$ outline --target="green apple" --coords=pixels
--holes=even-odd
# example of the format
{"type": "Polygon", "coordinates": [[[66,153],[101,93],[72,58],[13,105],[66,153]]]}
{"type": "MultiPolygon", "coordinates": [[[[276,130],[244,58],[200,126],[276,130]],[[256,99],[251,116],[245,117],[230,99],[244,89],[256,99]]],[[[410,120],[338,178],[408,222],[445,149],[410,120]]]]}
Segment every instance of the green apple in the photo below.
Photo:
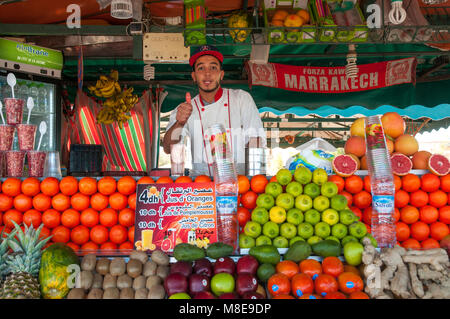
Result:
{"type": "Polygon", "coordinates": [[[273,246],[275,246],[277,248],[288,248],[289,246],[289,242],[287,238],[281,236],[277,236],[273,241],[273,246]]]}
{"type": "Polygon", "coordinates": [[[276,199],[276,205],[285,209],[288,210],[294,207],[295,201],[295,199],[293,195],[289,193],[281,193],[276,199]]]}
{"type": "Polygon", "coordinates": [[[356,242],[351,241],[351,242],[346,243],[343,248],[345,261],[350,265],[355,266],[355,267],[360,265],[362,261],[362,255],[364,250],[364,246],[360,243],[356,241],[356,242]]]}
{"type": "Polygon", "coordinates": [[[323,239],[331,235],[331,226],[324,222],[318,222],[314,227],[314,233],[315,235],[320,237],[323,239]]]}
{"type": "Polygon", "coordinates": [[[308,224],[314,225],[321,221],[321,213],[314,209],[310,209],[304,213],[305,222],[310,223],[308,224]]]}
{"type": "Polygon", "coordinates": [[[313,202],[310,196],[302,194],[295,198],[295,207],[299,209],[304,212],[312,208],[313,204],[313,202]]]}
{"type": "Polygon", "coordinates": [[[256,238],[256,246],[268,245],[272,245],[272,240],[268,237],[264,235],[260,235],[260,236],[256,238]]]}
{"type": "Polygon", "coordinates": [[[290,239],[296,236],[297,232],[297,227],[293,224],[287,222],[280,225],[280,235],[288,239],[290,239]]]}
{"type": "Polygon", "coordinates": [[[263,228],[262,232],[263,234],[271,239],[272,239],[278,236],[279,234],[279,226],[277,223],[270,221],[263,225],[263,228]]]}
{"type": "Polygon", "coordinates": [[[168,300],[169,299],[191,299],[191,297],[186,293],[176,293],[169,296],[168,300]]]}
{"type": "Polygon", "coordinates": [[[317,236],[313,236],[307,239],[307,243],[312,246],[313,245],[323,240],[321,237],[317,236]]]}
{"type": "Polygon", "coordinates": [[[287,169],[281,169],[277,172],[276,177],[277,181],[280,185],[284,186],[291,182],[292,180],[292,173],[287,169]]]}
{"type": "Polygon", "coordinates": [[[314,235],[314,227],[309,223],[304,222],[304,223],[299,224],[297,228],[298,234],[298,235],[304,239],[307,239],[314,235]]]}
{"type": "Polygon", "coordinates": [[[338,194],[338,189],[337,185],[333,182],[332,182],[326,181],[328,182],[323,183],[321,187],[321,194],[329,198],[333,197],[333,196],[338,194]]]}
{"type": "Polygon", "coordinates": [[[337,194],[331,197],[331,207],[336,210],[339,211],[346,209],[348,204],[348,200],[347,199],[344,195],[337,194]]]}
{"type": "Polygon", "coordinates": [[[348,226],[349,225],[356,221],[357,221],[357,219],[356,215],[352,211],[348,209],[345,209],[340,211],[340,215],[339,218],[341,223],[348,226]]]}
{"type": "Polygon", "coordinates": [[[281,185],[277,182],[270,182],[266,185],[265,189],[265,193],[268,194],[269,194],[275,198],[283,192],[283,189],[281,185]]]}
{"type": "Polygon", "coordinates": [[[268,209],[272,208],[275,204],[275,201],[273,196],[269,194],[264,193],[262,194],[261,194],[257,197],[256,204],[258,207],[262,207],[268,209]]]}
{"type": "Polygon", "coordinates": [[[286,215],[286,211],[284,208],[277,206],[275,206],[271,208],[269,212],[269,217],[270,221],[274,222],[278,224],[279,224],[283,223],[286,219],[287,213],[286,215]]]}
{"type": "Polygon", "coordinates": [[[257,207],[252,211],[251,216],[251,220],[260,224],[265,224],[269,219],[269,214],[268,210],[262,207],[257,207]]]}
{"type": "Polygon", "coordinates": [[[253,221],[247,221],[247,222],[244,227],[244,231],[245,235],[249,236],[253,238],[254,238],[258,237],[261,233],[261,224],[258,223],[253,221]]]}
{"type": "Polygon", "coordinates": [[[314,170],[312,174],[312,181],[320,186],[328,181],[328,177],[327,173],[324,169],[320,168],[318,168],[314,170]]]}
{"type": "Polygon", "coordinates": [[[218,273],[212,277],[210,283],[211,291],[212,291],[214,295],[219,296],[224,293],[230,293],[234,291],[235,287],[235,281],[234,276],[228,273],[218,273]]]}
{"type": "Polygon", "coordinates": [[[313,201],[313,206],[317,211],[321,212],[329,208],[330,206],[330,202],[328,198],[322,195],[315,197],[313,201]]]}
{"type": "Polygon", "coordinates": [[[358,242],[358,239],[356,237],[349,235],[345,236],[341,241],[341,246],[343,247],[349,242],[358,242]]]}
{"type": "Polygon", "coordinates": [[[310,184],[305,185],[303,191],[304,194],[308,195],[313,199],[320,195],[321,191],[321,189],[317,184],[313,183],[308,183],[310,184]]]}
{"type": "Polygon", "coordinates": [[[321,215],[322,220],[331,226],[332,226],[338,223],[339,221],[339,213],[335,210],[331,208],[329,208],[322,212],[322,217],[321,215]]]}
{"type": "Polygon", "coordinates": [[[291,181],[286,187],[286,192],[290,194],[295,197],[296,197],[302,194],[303,190],[303,188],[302,184],[296,181],[291,181]]]}
{"type": "Polygon", "coordinates": [[[350,225],[349,226],[349,234],[359,239],[363,238],[367,233],[367,229],[364,223],[359,221],[357,222],[355,222],[350,225]]]}
{"type": "Polygon", "coordinates": [[[243,233],[242,232],[239,236],[239,247],[244,249],[246,248],[250,248],[255,246],[255,240],[254,238],[243,233]]]}
{"type": "Polygon", "coordinates": [[[300,241],[305,241],[305,239],[299,236],[296,236],[292,238],[289,241],[289,246],[292,246],[295,242],[300,241]]]}
{"type": "Polygon", "coordinates": [[[333,225],[331,229],[331,233],[332,235],[340,240],[347,236],[348,232],[347,226],[341,223],[336,223],[338,224],[333,225]]]}
{"type": "Polygon", "coordinates": [[[292,208],[287,211],[287,222],[297,226],[301,223],[303,222],[304,218],[303,212],[299,209],[297,208],[292,208]]]}
{"type": "Polygon", "coordinates": [[[304,166],[300,166],[296,168],[294,172],[294,177],[295,181],[296,181],[304,185],[305,185],[311,182],[312,178],[312,174],[311,170],[304,166]]]}

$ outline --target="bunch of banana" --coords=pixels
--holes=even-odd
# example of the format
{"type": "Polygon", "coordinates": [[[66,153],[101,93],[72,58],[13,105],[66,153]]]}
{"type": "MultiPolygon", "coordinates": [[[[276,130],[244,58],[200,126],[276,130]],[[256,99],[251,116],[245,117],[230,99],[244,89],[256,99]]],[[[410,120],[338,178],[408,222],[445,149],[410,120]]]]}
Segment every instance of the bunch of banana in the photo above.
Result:
{"type": "Polygon", "coordinates": [[[112,96],[121,92],[121,88],[118,82],[118,70],[112,70],[109,76],[101,75],[97,81],[95,86],[89,85],[88,89],[91,93],[96,95],[97,97],[101,97],[108,98],[112,96]]]}

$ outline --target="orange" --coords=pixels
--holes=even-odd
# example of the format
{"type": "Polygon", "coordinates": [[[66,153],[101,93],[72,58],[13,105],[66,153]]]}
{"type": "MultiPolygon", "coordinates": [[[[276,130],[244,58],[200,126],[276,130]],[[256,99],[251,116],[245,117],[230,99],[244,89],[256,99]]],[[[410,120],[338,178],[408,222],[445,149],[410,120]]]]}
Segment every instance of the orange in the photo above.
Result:
{"type": "Polygon", "coordinates": [[[277,180],[276,176],[272,176],[269,181],[270,182],[277,182],[277,180]]]}
{"type": "Polygon", "coordinates": [[[194,181],[199,183],[206,182],[210,182],[212,181],[210,177],[206,175],[200,175],[196,177],[194,181]]]}
{"type": "Polygon", "coordinates": [[[118,219],[119,223],[119,224],[126,227],[130,227],[134,225],[135,219],[135,211],[129,208],[125,208],[119,211],[118,219]]]}
{"type": "Polygon", "coordinates": [[[21,188],[21,192],[26,195],[32,197],[36,195],[40,192],[40,182],[37,178],[31,177],[29,177],[22,181],[21,188]]]}
{"type": "Polygon", "coordinates": [[[117,183],[117,191],[124,195],[129,195],[136,192],[136,186],[137,185],[136,181],[133,177],[129,176],[124,176],[120,178],[117,183]]]}
{"type": "Polygon", "coordinates": [[[51,233],[50,229],[44,226],[43,226],[40,233],[39,238],[44,238],[44,239],[49,237],[51,234],[51,233]]]}
{"type": "Polygon", "coordinates": [[[342,272],[338,277],[338,282],[339,290],[344,293],[349,294],[350,294],[357,291],[363,291],[364,285],[364,283],[361,277],[351,272],[342,272]]]}
{"type": "Polygon", "coordinates": [[[120,225],[116,225],[112,227],[111,228],[109,234],[109,238],[111,242],[118,244],[120,244],[126,241],[127,241],[128,237],[127,230],[124,226],[120,225]]]}
{"type": "Polygon", "coordinates": [[[59,181],[54,177],[46,177],[40,184],[40,189],[42,193],[48,196],[53,196],[59,193],[60,189],[59,188],[59,181]]]}
{"type": "Polygon", "coordinates": [[[430,173],[425,173],[421,178],[421,189],[426,192],[433,192],[438,190],[440,186],[441,181],[439,177],[435,175],[430,173]]]}
{"type": "Polygon", "coordinates": [[[356,275],[360,276],[360,272],[357,267],[351,265],[345,264],[344,265],[344,272],[351,272],[355,274],[356,275]]]}
{"type": "Polygon", "coordinates": [[[394,208],[394,213],[393,218],[394,216],[394,221],[397,222],[400,220],[400,212],[398,208],[394,208]]]}
{"type": "Polygon", "coordinates": [[[118,216],[117,211],[111,208],[106,208],[101,211],[99,217],[100,224],[101,224],[107,227],[111,227],[117,224],[118,220],[118,216]]]}
{"type": "Polygon", "coordinates": [[[353,205],[361,209],[364,209],[370,206],[372,202],[372,197],[370,193],[366,191],[362,190],[362,191],[358,193],[353,196],[353,205]]]}
{"type": "Polygon", "coordinates": [[[368,175],[366,175],[363,179],[364,186],[364,190],[370,193],[371,191],[371,187],[370,176],[368,175]]]}
{"type": "Polygon", "coordinates": [[[90,241],[86,242],[88,243],[83,244],[80,248],[82,250],[88,251],[97,250],[99,249],[99,246],[96,244],[90,241]]]}
{"type": "Polygon", "coordinates": [[[363,179],[362,181],[361,177],[354,175],[351,176],[346,178],[345,183],[345,190],[348,192],[352,194],[356,194],[362,191],[364,186],[363,179]]]}
{"type": "Polygon", "coordinates": [[[140,178],[137,182],[137,184],[153,184],[155,183],[153,179],[149,176],[144,176],[140,178]]]}
{"type": "Polygon", "coordinates": [[[422,241],[428,238],[430,233],[430,227],[425,223],[421,221],[417,221],[410,226],[411,236],[413,238],[419,241],[422,241]]]}
{"type": "Polygon", "coordinates": [[[128,240],[132,242],[134,242],[134,238],[135,228],[136,227],[132,226],[128,229],[128,240]]]}
{"type": "Polygon", "coordinates": [[[447,205],[448,199],[448,197],[446,193],[441,190],[438,190],[429,194],[429,204],[434,207],[439,208],[444,206],[447,205]]]}
{"type": "Polygon", "coordinates": [[[276,269],[277,273],[281,273],[285,275],[290,279],[299,272],[299,269],[298,264],[290,260],[283,260],[285,261],[281,261],[276,265],[276,269]]]}
{"type": "Polygon", "coordinates": [[[71,230],[71,234],[70,237],[72,242],[78,245],[82,245],[89,241],[90,232],[88,228],[83,225],[79,225],[77,226],[71,230]]]}
{"type": "Polygon", "coordinates": [[[22,223],[23,219],[23,214],[19,211],[15,209],[10,209],[3,214],[3,224],[8,228],[14,228],[13,220],[16,224],[20,225],[22,223]]]}
{"type": "Polygon", "coordinates": [[[19,211],[24,212],[32,208],[33,207],[32,202],[32,198],[23,194],[19,194],[14,198],[13,203],[14,208],[18,210],[19,211]]]}
{"type": "Polygon", "coordinates": [[[27,225],[29,228],[32,223],[34,229],[37,229],[41,224],[41,214],[39,211],[32,209],[30,209],[23,214],[23,223],[27,225]]]}
{"type": "Polygon", "coordinates": [[[450,206],[446,206],[439,208],[439,221],[446,224],[450,224],[450,206]]]}
{"type": "Polygon", "coordinates": [[[312,294],[314,291],[314,283],[311,277],[308,275],[304,273],[299,273],[294,275],[291,279],[291,291],[293,295],[297,297],[301,297],[305,294],[312,294]]]}
{"type": "Polygon", "coordinates": [[[250,210],[253,210],[256,206],[256,201],[258,196],[256,192],[252,191],[249,191],[241,195],[241,205],[246,208],[250,210]]]}
{"type": "Polygon", "coordinates": [[[416,239],[410,238],[402,242],[401,246],[404,248],[409,249],[421,249],[421,245],[420,244],[416,239]]]}
{"type": "Polygon", "coordinates": [[[96,193],[90,197],[90,204],[92,208],[98,211],[100,211],[104,209],[108,206],[109,202],[108,200],[108,196],[106,196],[100,193],[96,193]]]}
{"type": "Polygon", "coordinates": [[[67,243],[70,239],[70,229],[64,226],[61,225],[54,228],[53,229],[51,233],[52,237],[53,236],[51,240],[54,242],[58,242],[67,243]]]}
{"type": "Polygon", "coordinates": [[[429,249],[440,248],[440,245],[438,241],[432,238],[427,238],[427,239],[423,241],[420,243],[422,248],[425,249],[429,249]]]}
{"type": "Polygon", "coordinates": [[[274,299],[296,299],[292,296],[287,294],[282,294],[284,295],[277,295],[271,298],[274,299]]]}
{"type": "Polygon", "coordinates": [[[97,180],[91,177],[84,177],[79,181],[78,188],[79,188],[79,192],[85,195],[89,196],[95,194],[97,191],[97,180]]]}
{"type": "Polygon", "coordinates": [[[299,263],[299,268],[301,273],[304,273],[308,275],[314,280],[315,280],[318,275],[322,273],[322,267],[320,263],[317,260],[313,259],[305,259],[299,263]]]}
{"type": "Polygon", "coordinates": [[[17,178],[7,178],[3,183],[1,186],[2,192],[6,195],[11,197],[15,197],[21,193],[21,180],[17,178]]]}
{"type": "Polygon", "coordinates": [[[237,214],[238,222],[240,227],[245,227],[245,225],[251,218],[251,214],[249,210],[247,208],[240,206],[237,210],[237,214]]]}
{"type": "Polygon", "coordinates": [[[86,209],[90,206],[90,197],[79,192],[75,194],[70,198],[70,200],[72,208],[80,212],[86,209]]]}
{"type": "Polygon", "coordinates": [[[265,188],[269,181],[268,180],[265,175],[259,174],[254,176],[253,176],[250,181],[251,190],[258,194],[263,193],[265,192],[265,188]]]}
{"type": "Polygon", "coordinates": [[[95,243],[100,245],[108,241],[109,237],[109,232],[107,228],[105,226],[101,225],[96,225],[90,229],[90,240],[95,243]]]}
{"type": "Polygon", "coordinates": [[[132,243],[128,241],[126,241],[119,245],[118,249],[121,250],[133,250],[133,243],[132,243]]]}
{"type": "Polygon", "coordinates": [[[166,183],[173,183],[173,181],[171,177],[167,176],[161,176],[161,178],[160,176],[156,182],[157,184],[166,183]]]}
{"type": "Polygon", "coordinates": [[[338,291],[335,292],[327,293],[324,299],[347,299],[347,296],[344,294],[338,291]]]}
{"type": "Polygon", "coordinates": [[[443,176],[440,179],[440,189],[447,193],[450,192],[450,174],[443,176]]]}
{"type": "Polygon", "coordinates": [[[361,291],[355,291],[357,292],[353,292],[349,295],[349,299],[370,299],[370,297],[365,293],[361,291]]]}
{"type": "Polygon", "coordinates": [[[127,200],[128,204],[128,205],[131,209],[135,210],[136,206],[136,193],[132,193],[134,194],[129,195],[127,200]]]}
{"type": "Polygon", "coordinates": [[[347,199],[347,204],[349,207],[352,206],[353,200],[353,195],[346,191],[341,191],[343,192],[338,193],[346,197],[347,199]]]}
{"type": "Polygon", "coordinates": [[[46,227],[50,229],[54,228],[60,225],[61,216],[60,212],[57,211],[53,209],[47,209],[42,215],[42,221],[45,226],[46,227]]]}
{"type": "Polygon", "coordinates": [[[238,192],[239,194],[243,194],[249,190],[250,188],[250,182],[248,178],[244,175],[238,175],[238,192]]]}
{"type": "Polygon", "coordinates": [[[73,249],[74,251],[78,251],[80,248],[80,246],[75,244],[76,243],[71,242],[67,242],[66,245],[73,249]]]}
{"type": "Polygon", "coordinates": [[[53,196],[51,200],[53,208],[59,211],[64,211],[70,207],[70,198],[67,196],[61,193],[56,194],[58,195],[53,196]]]}
{"type": "Polygon", "coordinates": [[[428,204],[429,198],[428,194],[422,190],[418,190],[416,191],[411,193],[410,196],[410,204],[415,207],[418,208],[419,208],[428,204]]]}
{"type": "Polygon", "coordinates": [[[337,292],[338,290],[338,282],[333,276],[326,274],[323,273],[318,275],[316,279],[314,280],[315,288],[315,292],[323,297],[325,297],[328,293],[337,292]]]}
{"type": "Polygon", "coordinates": [[[316,294],[305,294],[301,297],[297,299],[322,299],[322,297],[316,294]]]}
{"type": "Polygon", "coordinates": [[[110,207],[116,210],[120,210],[127,207],[128,201],[128,197],[118,192],[115,193],[109,196],[109,203],[110,207]]]}
{"type": "Polygon", "coordinates": [[[106,242],[102,244],[101,243],[100,250],[115,250],[117,249],[117,245],[111,242],[106,242]]]}
{"type": "Polygon", "coordinates": [[[98,192],[102,194],[107,196],[113,194],[116,190],[117,185],[116,181],[113,177],[109,176],[106,176],[102,178],[97,182],[97,186],[98,192]]]}
{"type": "Polygon", "coordinates": [[[328,181],[330,181],[336,184],[338,188],[338,193],[342,192],[343,191],[345,186],[345,182],[344,178],[341,177],[337,175],[331,175],[328,177],[328,181]]]}
{"type": "Polygon", "coordinates": [[[396,236],[398,241],[402,242],[406,240],[410,237],[410,229],[408,225],[402,222],[397,222],[396,225],[396,236]]]}
{"type": "Polygon", "coordinates": [[[42,193],[40,193],[33,197],[32,202],[33,207],[37,210],[42,212],[48,210],[46,209],[50,209],[52,204],[51,197],[48,196],[42,193]]]}
{"type": "Polygon", "coordinates": [[[0,193],[0,211],[3,212],[8,210],[12,208],[13,204],[13,198],[2,193],[0,193]]]}
{"type": "Polygon", "coordinates": [[[365,224],[370,225],[371,223],[373,212],[373,210],[371,206],[364,209],[362,216],[362,220],[365,224]]]}
{"type": "Polygon", "coordinates": [[[75,177],[71,176],[67,176],[62,178],[59,184],[60,191],[65,195],[70,196],[74,195],[78,190],[78,181],[75,177]]]}
{"type": "Polygon", "coordinates": [[[80,223],[85,226],[90,227],[92,227],[98,224],[99,220],[99,215],[97,211],[91,208],[87,208],[81,212],[80,219],[80,223]]]}
{"type": "Polygon", "coordinates": [[[402,185],[402,181],[401,177],[397,176],[398,175],[393,175],[394,180],[395,190],[396,192],[401,189],[402,185]]]}
{"type": "Polygon", "coordinates": [[[271,295],[274,296],[282,294],[289,294],[291,290],[291,287],[289,278],[285,275],[280,273],[276,273],[269,278],[267,284],[267,288],[271,295]]]}
{"type": "Polygon", "coordinates": [[[421,181],[420,178],[416,175],[410,173],[402,177],[402,189],[408,192],[413,192],[418,191],[421,185],[421,181]]]}
{"type": "Polygon", "coordinates": [[[175,181],[175,183],[190,183],[192,182],[192,178],[188,176],[179,176],[175,181]]]}
{"type": "Polygon", "coordinates": [[[432,223],[430,226],[430,233],[431,237],[438,241],[441,241],[443,237],[444,237],[449,234],[449,227],[445,224],[441,222],[437,221],[439,222],[432,223]]]}
{"type": "Polygon", "coordinates": [[[439,212],[438,209],[432,206],[428,205],[427,205],[425,206],[424,206],[419,209],[420,217],[419,217],[421,221],[426,223],[429,224],[430,224],[438,220],[439,216],[439,212]]]}
{"type": "Polygon", "coordinates": [[[342,262],[339,258],[331,256],[329,257],[325,257],[322,262],[322,269],[323,273],[330,275],[334,277],[338,277],[343,271],[344,273],[344,266],[342,262]]]}
{"type": "Polygon", "coordinates": [[[409,204],[410,198],[410,197],[409,193],[403,190],[400,190],[395,192],[395,207],[400,208],[404,207],[409,204]]]}
{"type": "Polygon", "coordinates": [[[419,211],[416,207],[409,205],[408,205],[400,209],[401,217],[399,219],[407,224],[411,224],[416,222],[417,221],[418,221],[420,215],[419,211]]]}
{"type": "Polygon", "coordinates": [[[77,211],[73,209],[66,209],[61,215],[61,224],[66,227],[71,228],[73,228],[80,224],[80,213],[77,211]]]}

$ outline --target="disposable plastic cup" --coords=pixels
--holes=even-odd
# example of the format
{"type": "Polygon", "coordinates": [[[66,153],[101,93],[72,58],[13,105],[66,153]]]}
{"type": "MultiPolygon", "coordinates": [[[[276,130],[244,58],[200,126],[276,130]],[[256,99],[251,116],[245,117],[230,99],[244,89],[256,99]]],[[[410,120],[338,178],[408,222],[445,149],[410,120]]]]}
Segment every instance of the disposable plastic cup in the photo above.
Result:
{"type": "Polygon", "coordinates": [[[185,143],[185,138],[182,138],[180,142],[175,144],[172,144],[170,147],[171,151],[170,155],[171,165],[171,174],[176,176],[181,175],[179,176],[184,175],[185,161],[185,152],[186,148],[185,143]]]}
{"type": "Polygon", "coordinates": [[[4,101],[5,106],[6,110],[6,118],[7,124],[14,125],[22,123],[24,101],[23,99],[5,98],[4,101]]]}
{"type": "Polygon", "coordinates": [[[6,124],[0,124],[0,151],[8,151],[12,149],[13,141],[14,140],[15,126],[6,124]]]}
{"type": "Polygon", "coordinates": [[[11,177],[22,177],[25,157],[26,152],[24,151],[6,151],[6,176],[11,177]]]}
{"type": "Polygon", "coordinates": [[[32,177],[42,177],[44,174],[44,168],[46,157],[46,152],[40,151],[36,151],[32,150],[34,151],[28,151],[27,154],[28,158],[29,176],[32,177]]]}
{"type": "Polygon", "coordinates": [[[47,154],[44,167],[44,172],[43,176],[45,177],[49,177],[62,178],[61,170],[60,165],[60,161],[59,152],[57,151],[51,151],[47,153],[47,154]]]}
{"type": "Polygon", "coordinates": [[[35,139],[37,127],[37,125],[31,124],[17,124],[16,127],[17,127],[18,141],[19,145],[19,149],[23,151],[27,151],[34,150],[35,139]]]}

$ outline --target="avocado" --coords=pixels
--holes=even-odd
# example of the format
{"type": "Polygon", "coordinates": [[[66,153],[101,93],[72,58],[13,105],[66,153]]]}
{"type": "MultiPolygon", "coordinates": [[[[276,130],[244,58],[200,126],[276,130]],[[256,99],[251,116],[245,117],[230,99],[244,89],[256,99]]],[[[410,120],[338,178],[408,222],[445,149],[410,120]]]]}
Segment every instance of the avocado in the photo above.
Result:
{"type": "Polygon", "coordinates": [[[200,259],[205,258],[206,254],[205,255],[205,250],[196,246],[189,244],[185,243],[181,243],[176,245],[173,252],[173,255],[177,261],[194,261],[200,259]]]}
{"type": "Polygon", "coordinates": [[[334,240],[324,240],[312,245],[312,250],[316,255],[324,257],[334,256],[336,257],[340,256],[341,252],[341,245],[337,242],[334,240]]]}
{"type": "Polygon", "coordinates": [[[251,248],[250,247],[249,254],[257,259],[259,263],[263,263],[276,264],[281,260],[281,257],[276,247],[272,245],[260,245],[262,246],[256,246],[251,248]]]}
{"type": "Polygon", "coordinates": [[[260,265],[257,270],[257,275],[258,279],[262,282],[267,282],[268,279],[274,274],[275,274],[276,270],[275,266],[271,264],[265,263],[264,263],[260,265]]]}
{"type": "Polygon", "coordinates": [[[293,261],[297,263],[303,260],[308,258],[311,255],[312,251],[311,247],[307,242],[303,241],[297,241],[291,246],[290,246],[284,256],[284,259],[293,261]]]}
{"type": "Polygon", "coordinates": [[[234,248],[230,245],[223,243],[219,242],[217,242],[208,246],[206,250],[206,254],[209,258],[216,259],[217,259],[229,256],[233,254],[234,248]]]}

